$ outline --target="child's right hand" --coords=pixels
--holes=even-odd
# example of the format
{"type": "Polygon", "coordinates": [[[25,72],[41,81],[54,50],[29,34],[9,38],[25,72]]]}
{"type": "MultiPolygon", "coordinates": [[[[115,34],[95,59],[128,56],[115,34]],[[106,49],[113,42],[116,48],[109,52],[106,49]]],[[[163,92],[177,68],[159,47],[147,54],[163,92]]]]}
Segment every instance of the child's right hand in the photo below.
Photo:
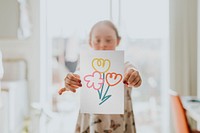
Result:
{"type": "Polygon", "coordinates": [[[64,78],[65,83],[65,87],[60,89],[58,92],[60,95],[64,92],[67,91],[71,91],[75,93],[76,92],[76,88],[77,89],[80,87],[82,87],[81,80],[80,81],[80,76],[76,74],[70,73],[68,74],[67,75],[65,79],[64,78]]]}

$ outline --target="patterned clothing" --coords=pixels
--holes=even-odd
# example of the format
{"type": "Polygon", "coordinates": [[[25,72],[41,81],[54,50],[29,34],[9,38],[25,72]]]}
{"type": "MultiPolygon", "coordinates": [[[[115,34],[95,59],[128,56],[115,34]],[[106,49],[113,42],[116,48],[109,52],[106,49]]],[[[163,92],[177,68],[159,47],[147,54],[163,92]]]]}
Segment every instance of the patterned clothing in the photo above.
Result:
{"type": "Polygon", "coordinates": [[[131,92],[131,88],[126,88],[124,92],[125,93],[124,106],[125,110],[124,114],[116,114],[112,115],[102,114],[83,114],[79,113],[78,119],[76,127],[76,133],[136,133],[134,118],[134,116],[132,108],[131,95],[130,97],[131,92]]]}
{"type": "MultiPolygon", "coordinates": [[[[131,96],[131,92],[132,88],[128,87],[123,87],[125,88],[124,93],[124,110],[125,108],[124,114],[95,114],[79,113],[78,119],[77,122],[76,129],[75,133],[136,133],[134,117],[132,106],[131,96]]],[[[128,64],[130,63],[125,63],[125,70],[126,70],[131,67],[132,69],[132,65],[128,64]]]]}

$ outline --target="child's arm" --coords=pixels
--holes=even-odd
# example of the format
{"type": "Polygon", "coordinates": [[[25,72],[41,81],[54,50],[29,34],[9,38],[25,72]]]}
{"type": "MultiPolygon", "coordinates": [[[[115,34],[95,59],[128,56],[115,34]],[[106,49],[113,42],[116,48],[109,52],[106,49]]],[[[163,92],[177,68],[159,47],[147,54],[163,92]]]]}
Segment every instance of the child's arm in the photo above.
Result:
{"type": "Polygon", "coordinates": [[[76,72],[67,74],[67,75],[64,80],[65,82],[65,87],[60,89],[58,92],[60,95],[64,92],[67,91],[71,91],[75,93],[76,92],[76,88],[77,89],[80,87],[82,87],[81,80],[79,75],[80,71],[79,62],[76,69],[76,72]]]}
{"type": "Polygon", "coordinates": [[[139,87],[141,85],[142,81],[141,77],[139,73],[133,65],[127,62],[125,64],[125,70],[124,81],[123,79],[124,84],[128,85],[130,87],[139,87]]]}
{"type": "Polygon", "coordinates": [[[82,86],[81,82],[80,77],[79,75],[72,73],[71,73],[67,74],[67,75],[64,80],[65,80],[65,87],[60,89],[58,93],[61,95],[63,92],[68,91],[76,92],[76,88],[77,89],[82,86]]]}

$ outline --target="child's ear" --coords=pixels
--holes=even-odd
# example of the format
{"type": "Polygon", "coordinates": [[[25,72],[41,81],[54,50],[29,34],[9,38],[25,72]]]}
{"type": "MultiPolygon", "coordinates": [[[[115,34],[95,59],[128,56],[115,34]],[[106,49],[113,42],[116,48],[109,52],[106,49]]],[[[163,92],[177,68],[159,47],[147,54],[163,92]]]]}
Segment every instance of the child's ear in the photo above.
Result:
{"type": "Polygon", "coordinates": [[[117,46],[120,44],[121,38],[122,37],[118,37],[117,42],[117,46]]]}
{"type": "Polygon", "coordinates": [[[89,44],[91,48],[92,47],[92,43],[90,38],[89,40],[89,44]]]}

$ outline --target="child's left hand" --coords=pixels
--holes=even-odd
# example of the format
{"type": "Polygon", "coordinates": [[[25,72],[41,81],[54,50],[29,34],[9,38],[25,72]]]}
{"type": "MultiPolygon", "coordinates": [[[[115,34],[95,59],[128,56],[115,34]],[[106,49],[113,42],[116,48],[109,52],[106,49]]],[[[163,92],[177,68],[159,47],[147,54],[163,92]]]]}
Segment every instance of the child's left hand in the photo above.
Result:
{"type": "Polygon", "coordinates": [[[127,87],[139,87],[141,85],[142,81],[140,75],[138,71],[133,69],[129,69],[125,74],[123,82],[125,84],[129,86],[127,87]]]}

